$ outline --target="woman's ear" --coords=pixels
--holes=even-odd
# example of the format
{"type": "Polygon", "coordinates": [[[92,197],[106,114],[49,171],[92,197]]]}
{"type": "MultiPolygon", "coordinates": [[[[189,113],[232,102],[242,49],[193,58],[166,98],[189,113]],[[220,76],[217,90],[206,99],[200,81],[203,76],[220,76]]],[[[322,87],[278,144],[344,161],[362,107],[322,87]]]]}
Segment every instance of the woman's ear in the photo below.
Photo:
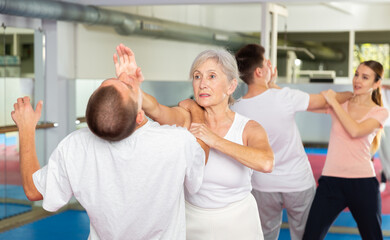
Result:
{"type": "Polygon", "coordinates": [[[228,95],[229,95],[233,94],[235,90],[237,87],[238,83],[237,79],[233,79],[230,83],[230,85],[228,91],[228,95]]]}
{"type": "Polygon", "coordinates": [[[378,81],[374,83],[373,89],[375,90],[381,86],[382,84],[382,80],[378,80],[378,81]]]}

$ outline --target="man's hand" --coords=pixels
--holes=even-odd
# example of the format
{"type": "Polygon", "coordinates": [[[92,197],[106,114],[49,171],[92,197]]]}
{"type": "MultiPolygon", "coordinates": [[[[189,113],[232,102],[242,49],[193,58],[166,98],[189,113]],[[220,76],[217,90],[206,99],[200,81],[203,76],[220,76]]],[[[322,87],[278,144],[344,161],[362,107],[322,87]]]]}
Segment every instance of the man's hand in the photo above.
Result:
{"type": "Polygon", "coordinates": [[[330,106],[333,106],[334,103],[337,102],[336,97],[336,92],[331,89],[330,89],[326,91],[322,91],[321,93],[325,98],[327,102],[330,106]]]}
{"type": "Polygon", "coordinates": [[[35,112],[31,105],[29,97],[25,96],[27,97],[19,98],[17,99],[17,103],[14,104],[14,111],[11,112],[11,116],[13,120],[17,126],[19,130],[19,131],[24,130],[35,130],[37,124],[41,116],[41,112],[43,103],[42,101],[39,101],[36,107],[36,108],[35,112]]]}
{"type": "Polygon", "coordinates": [[[280,88],[276,83],[277,78],[278,76],[278,72],[276,67],[273,68],[272,64],[270,60],[268,60],[267,63],[268,67],[270,70],[270,79],[268,83],[268,87],[273,88],[280,88]]]}
{"type": "Polygon", "coordinates": [[[126,73],[129,77],[137,81],[142,82],[144,79],[140,68],[137,66],[134,54],[131,49],[122,44],[121,44],[117,46],[116,51],[117,49],[117,54],[114,54],[113,57],[117,78],[122,73],[126,73]],[[119,62],[118,60],[119,57],[119,62]]]}

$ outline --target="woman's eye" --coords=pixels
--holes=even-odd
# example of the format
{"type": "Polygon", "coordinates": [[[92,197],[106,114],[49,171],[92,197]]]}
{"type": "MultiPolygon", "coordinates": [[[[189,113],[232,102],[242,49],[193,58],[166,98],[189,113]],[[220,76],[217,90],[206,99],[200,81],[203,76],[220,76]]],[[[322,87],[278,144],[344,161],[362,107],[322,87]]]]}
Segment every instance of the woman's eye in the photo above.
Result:
{"type": "Polygon", "coordinates": [[[210,75],[211,80],[212,79],[216,78],[216,76],[214,75],[210,75]]]}
{"type": "Polygon", "coordinates": [[[194,78],[195,79],[200,79],[200,76],[199,75],[195,75],[194,78]]]}

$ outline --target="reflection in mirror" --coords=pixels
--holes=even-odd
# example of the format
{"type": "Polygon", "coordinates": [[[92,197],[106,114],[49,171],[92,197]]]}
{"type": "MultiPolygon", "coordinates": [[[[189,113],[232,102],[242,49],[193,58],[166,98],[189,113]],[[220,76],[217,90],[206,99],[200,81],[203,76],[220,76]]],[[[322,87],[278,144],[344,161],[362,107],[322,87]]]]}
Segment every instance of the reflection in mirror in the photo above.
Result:
{"type": "MultiPolygon", "coordinates": [[[[33,101],[34,73],[34,30],[6,27],[0,28],[0,123],[0,127],[8,126],[14,124],[10,114],[13,108],[13,105],[18,97],[25,96],[29,96],[33,101]]],[[[27,199],[24,193],[19,168],[18,132],[7,132],[0,134],[0,220],[31,210],[31,204],[27,199]]]]}

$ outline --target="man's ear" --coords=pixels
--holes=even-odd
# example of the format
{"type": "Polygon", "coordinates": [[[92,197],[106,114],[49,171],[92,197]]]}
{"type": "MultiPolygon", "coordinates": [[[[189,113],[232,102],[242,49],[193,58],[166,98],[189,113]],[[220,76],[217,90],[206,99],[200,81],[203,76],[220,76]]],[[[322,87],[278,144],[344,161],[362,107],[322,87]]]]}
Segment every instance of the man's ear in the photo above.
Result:
{"type": "Polygon", "coordinates": [[[142,123],[143,119],[144,121],[145,115],[145,114],[143,110],[141,109],[142,110],[138,110],[136,118],[136,123],[138,124],[142,123]]]}
{"type": "Polygon", "coordinates": [[[261,78],[263,76],[263,72],[261,68],[257,67],[256,66],[254,73],[257,78],[261,78]]]}

